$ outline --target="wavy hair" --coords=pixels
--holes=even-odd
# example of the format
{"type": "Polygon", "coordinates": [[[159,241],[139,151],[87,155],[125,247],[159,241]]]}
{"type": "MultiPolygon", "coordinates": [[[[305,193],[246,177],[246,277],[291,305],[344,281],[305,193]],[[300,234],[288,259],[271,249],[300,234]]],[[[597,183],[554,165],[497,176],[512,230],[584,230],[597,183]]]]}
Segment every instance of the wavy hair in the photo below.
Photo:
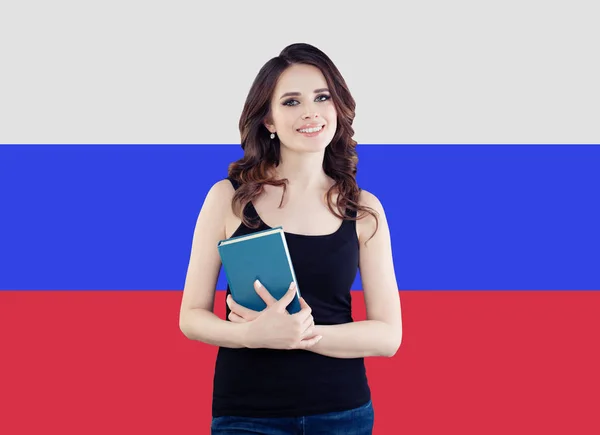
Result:
{"type": "Polygon", "coordinates": [[[376,232],[379,224],[376,212],[370,208],[359,204],[360,189],[356,183],[357,164],[356,141],[352,139],[354,132],[352,125],[355,115],[355,102],[342,75],[327,55],[314,46],[304,43],[294,43],[284,48],[277,57],[270,59],[260,70],[251,86],[240,117],[239,126],[241,137],[241,146],[244,151],[243,157],[229,165],[228,176],[240,184],[232,200],[233,211],[249,228],[257,228],[260,223],[257,219],[251,220],[243,212],[246,206],[262,193],[264,185],[283,186],[283,193],[280,208],[286,191],[287,179],[276,179],[271,170],[280,163],[280,144],[278,136],[274,139],[270,139],[270,133],[262,122],[270,116],[272,95],[280,75],[293,64],[305,64],[317,67],[325,77],[337,115],[337,127],[335,135],[326,149],[323,162],[323,171],[336,183],[326,192],[328,207],[333,214],[341,219],[361,219],[368,213],[376,219],[376,232]],[[348,216],[349,209],[356,212],[356,218],[348,216]],[[338,194],[336,203],[332,200],[335,190],[338,194]]]}

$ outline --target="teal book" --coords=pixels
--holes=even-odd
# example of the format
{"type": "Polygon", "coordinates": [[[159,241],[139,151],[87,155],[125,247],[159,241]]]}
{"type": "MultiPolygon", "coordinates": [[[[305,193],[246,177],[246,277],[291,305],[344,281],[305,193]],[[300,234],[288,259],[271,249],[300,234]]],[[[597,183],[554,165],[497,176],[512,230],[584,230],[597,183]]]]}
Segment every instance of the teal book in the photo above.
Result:
{"type": "Polygon", "coordinates": [[[293,281],[296,285],[296,295],[292,301],[287,307],[287,311],[291,314],[297,313],[300,309],[300,290],[295,275],[284,232],[281,226],[223,240],[218,243],[218,250],[233,300],[243,306],[256,311],[261,311],[266,308],[266,304],[254,289],[254,282],[257,278],[274,298],[278,300],[284,296],[293,281]]]}

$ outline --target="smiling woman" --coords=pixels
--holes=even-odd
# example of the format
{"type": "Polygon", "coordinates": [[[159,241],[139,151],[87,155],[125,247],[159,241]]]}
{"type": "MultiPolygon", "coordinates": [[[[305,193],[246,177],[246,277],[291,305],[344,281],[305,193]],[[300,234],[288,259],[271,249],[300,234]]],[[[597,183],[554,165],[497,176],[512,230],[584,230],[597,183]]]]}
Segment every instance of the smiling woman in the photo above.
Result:
{"type": "Polygon", "coordinates": [[[376,196],[359,188],[356,181],[357,158],[352,126],[355,103],[340,72],[323,52],[308,44],[292,44],[263,66],[250,89],[239,123],[244,157],[230,164],[228,176],[210,188],[197,220],[180,313],[180,329],[189,338],[219,347],[214,373],[212,434],[230,434],[236,428],[247,428],[245,433],[268,434],[331,434],[360,435],[373,433],[374,412],[363,358],[372,356],[394,356],[402,340],[401,310],[392,257],[389,228],[383,207],[376,196]],[[301,312],[290,314],[284,309],[296,290],[292,286],[287,295],[277,301],[258,280],[253,286],[268,307],[256,313],[238,304],[227,289],[226,321],[213,313],[215,287],[221,266],[217,245],[221,239],[248,234],[276,226],[283,226],[301,295],[301,312]],[[353,321],[350,289],[360,267],[368,319],[353,321]]]}
{"type": "Polygon", "coordinates": [[[316,66],[302,64],[294,64],[287,68],[281,75],[274,92],[271,114],[272,121],[265,124],[266,128],[273,134],[278,134],[280,144],[291,149],[320,152],[324,150],[333,138],[336,130],[337,119],[335,106],[332,101],[324,76],[316,66]],[[299,141],[297,137],[318,138],[310,141],[299,141]],[[296,87],[303,91],[283,92],[283,90],[296,87]],[[315,89],[315,85],[324,87],[315,89]]]}

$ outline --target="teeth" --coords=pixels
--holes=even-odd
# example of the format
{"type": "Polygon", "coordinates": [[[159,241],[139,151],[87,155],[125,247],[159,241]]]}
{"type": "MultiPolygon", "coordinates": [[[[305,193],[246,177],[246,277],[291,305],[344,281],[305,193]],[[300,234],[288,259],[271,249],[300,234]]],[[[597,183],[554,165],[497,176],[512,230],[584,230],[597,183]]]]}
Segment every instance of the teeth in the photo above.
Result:
{"type": "Polygon", "coordinates": [[[320,126],[315,128],[303,129],[299,130],[299,132],[306,133],[311,133],[319,131],[322,129],[322,126],[320,126]]]}

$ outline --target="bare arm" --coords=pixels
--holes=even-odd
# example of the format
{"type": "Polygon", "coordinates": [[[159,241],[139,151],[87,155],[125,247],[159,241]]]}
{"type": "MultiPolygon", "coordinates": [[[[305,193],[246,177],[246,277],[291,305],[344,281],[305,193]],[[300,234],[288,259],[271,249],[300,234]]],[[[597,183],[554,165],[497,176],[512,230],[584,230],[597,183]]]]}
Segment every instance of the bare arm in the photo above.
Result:
{"type": "Polygon", "coordinates": [[[364,190],[361,195],[361,202],[379,213],[379,227],[376,234],[365,244],[375,229],[375,219],[369,215],[360,221],[359,233],[360,247],[360,269],[367,312],[367,320],[338,325],[316,325],[315,333],[321,335],[322,339],[308,350],[323,355],[340,358],[349,358],[379,356],[392,357],[397,351],[402,341],[402,330],[401,309],[392,256],[390,233],[384,210],[378,199],[364,190]]]}
{"type": "Polygon", "coordinates": [[[187,338],[218,346],[236,348],[244,347],[247,325],[225,321],[214,314],[214,296],[221,264],[217,248],[218,241],[225,238],[225,223],[234,189],[227,180],[223,180],[213,185],[206,197],[195,226],[190,258],[184,288],[180,310],[179,323],[180,329],[187,338]]]}

